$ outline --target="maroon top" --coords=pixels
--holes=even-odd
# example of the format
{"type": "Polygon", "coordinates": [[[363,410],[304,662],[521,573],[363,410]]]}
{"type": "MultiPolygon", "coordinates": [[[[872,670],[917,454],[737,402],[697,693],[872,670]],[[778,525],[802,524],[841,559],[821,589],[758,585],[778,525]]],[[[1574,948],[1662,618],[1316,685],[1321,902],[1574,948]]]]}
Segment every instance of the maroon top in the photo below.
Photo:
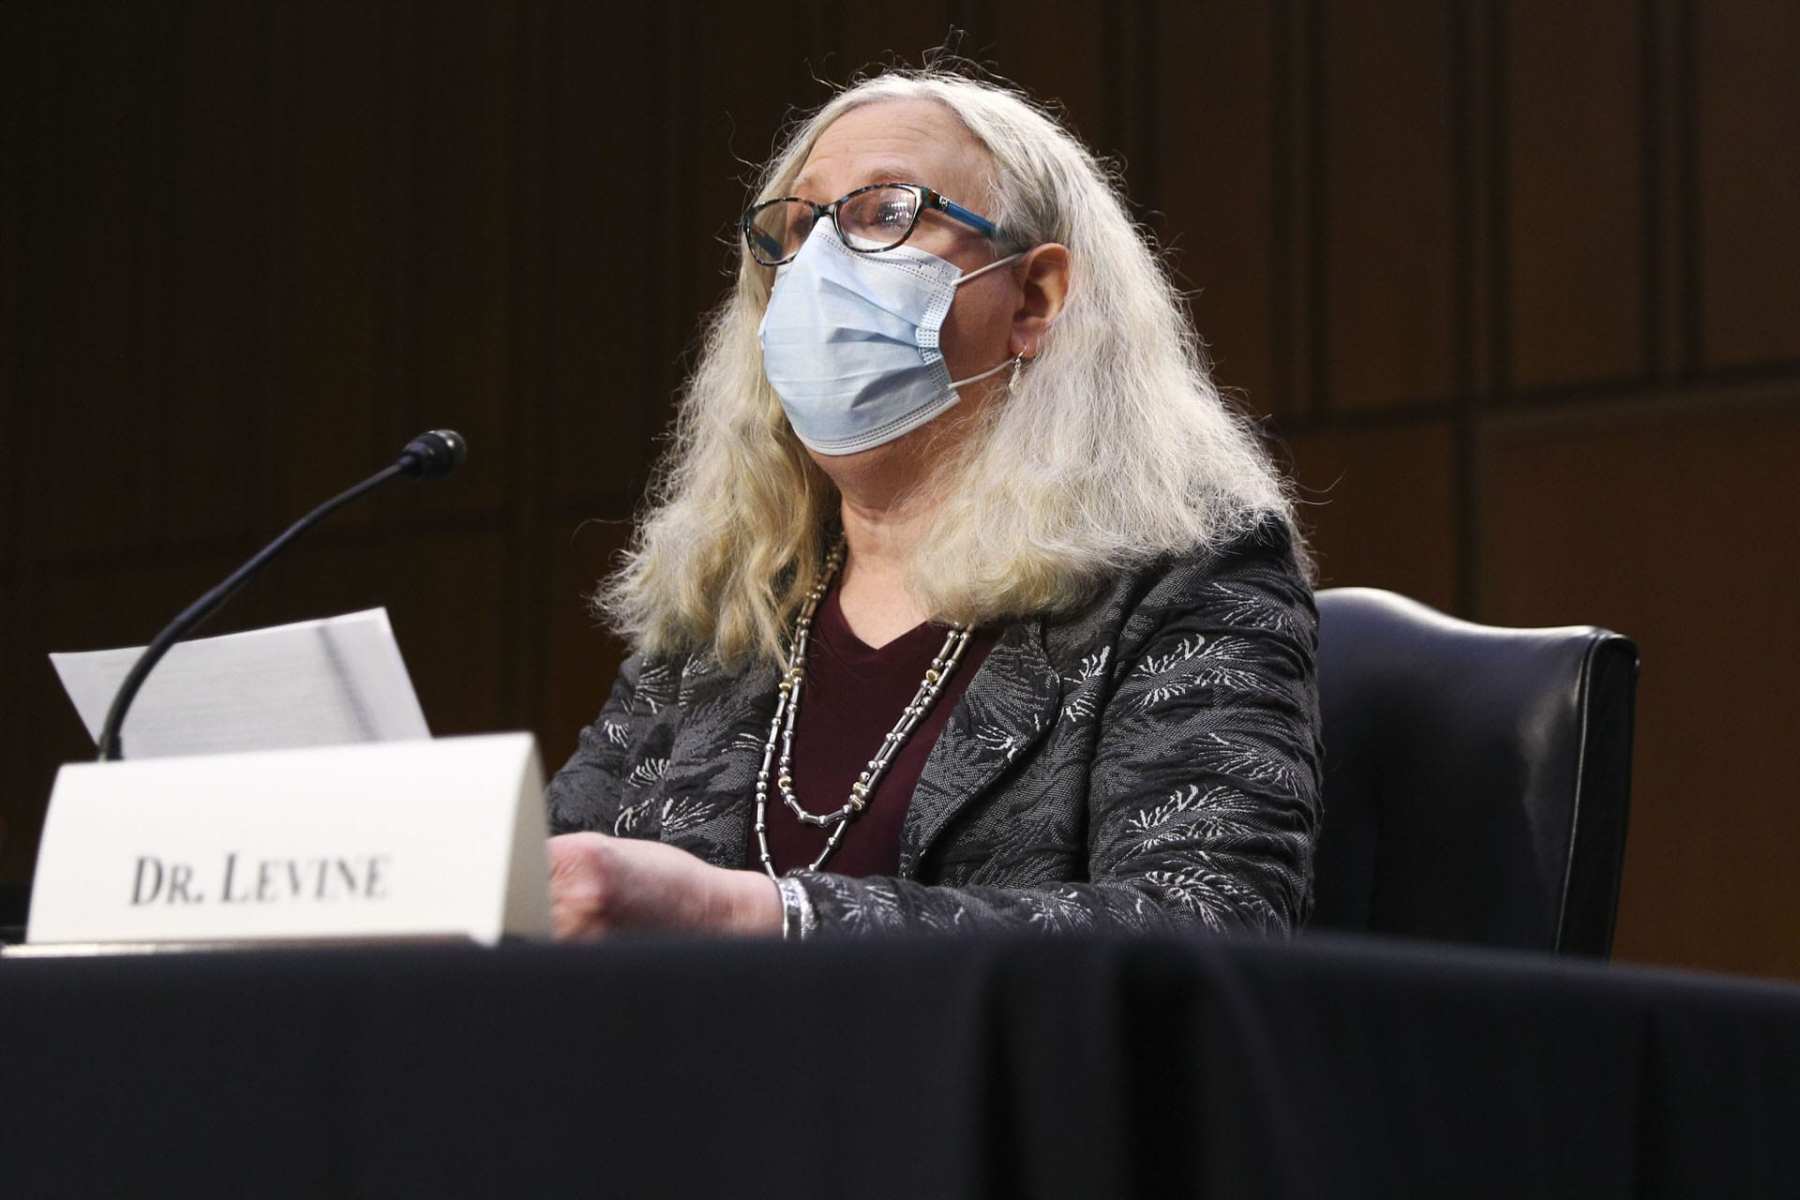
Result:
{"type": "MultiPolygon", "coordinates": [[[[916,694],[932,658],[944,647],[949,628],[926,621],[877,649],[869,646],[853,634],[839,604],[839,580],[835,578],[814,614],[792,751],[794,791],[802,807],[817,814],[835,810],[847,801],[850,789],[916,694]]],[[[997,628],[974,630],[952,674],[893,758],[864,811],[854,818],[822,870],[853,876],[897,874],[902,822],[921,771],[952,711],[999,635],[997,628]]],[[[785,805],[771,778],[767,819],[769,848],[777,873],[810,865],[824,847],[830,831],[801,823],[785,805]]]]}

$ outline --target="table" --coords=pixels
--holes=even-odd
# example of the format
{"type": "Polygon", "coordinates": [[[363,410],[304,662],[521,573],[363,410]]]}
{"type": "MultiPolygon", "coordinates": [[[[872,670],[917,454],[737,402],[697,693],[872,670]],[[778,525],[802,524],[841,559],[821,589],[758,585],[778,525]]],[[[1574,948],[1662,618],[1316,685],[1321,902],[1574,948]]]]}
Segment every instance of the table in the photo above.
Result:
{"type": "Polygon", "coordinates": [[[404,946],[0,962],[0,1193],[21,1196],[112,1193],[301,1195],[1000,1196],[1800,1195],[1800,987],[1361,938],[1313,936],[1291,944],[1217,940],[1020,939],[809,944],[628,940],[593,946],[404,946]]]}

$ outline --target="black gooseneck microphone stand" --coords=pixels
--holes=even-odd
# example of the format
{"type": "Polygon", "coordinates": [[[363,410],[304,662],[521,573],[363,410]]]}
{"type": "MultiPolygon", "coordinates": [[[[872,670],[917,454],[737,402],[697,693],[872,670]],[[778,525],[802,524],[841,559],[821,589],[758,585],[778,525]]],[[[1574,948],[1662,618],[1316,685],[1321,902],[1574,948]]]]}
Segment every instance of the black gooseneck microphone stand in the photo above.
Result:
{"type": "Polygon", "coordinates": [[[98,761],[118,761],[122,756],[121,727],[133,701],[151,671],[172,646],[216,611],[289,544],[331,513],[399,475],[422,479],[441,478],[466,459],[466,443],[458,432],[437,430],[422,434],[407,443],[397,461],[312,510],[180,614],[160,632],[134,664],[112,700],[98,743],[98,761]]]}

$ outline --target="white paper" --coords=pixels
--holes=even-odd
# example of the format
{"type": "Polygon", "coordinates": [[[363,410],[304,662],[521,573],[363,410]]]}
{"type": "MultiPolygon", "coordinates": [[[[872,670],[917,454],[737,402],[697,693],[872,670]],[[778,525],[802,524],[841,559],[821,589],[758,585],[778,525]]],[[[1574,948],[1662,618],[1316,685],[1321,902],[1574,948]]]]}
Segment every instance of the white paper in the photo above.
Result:
{"type": "MultiPolygon", "coordinates": [[[[120,739],[127,759],[294,748],[428,738],[430,734],[383,607],[341,616],[183,642],[175,645],[149,675],[126,719],[120,739]]],[[[89,734],[98,741],[112,697],[142,652],[140,648],[49,655],[89,734]]]]}

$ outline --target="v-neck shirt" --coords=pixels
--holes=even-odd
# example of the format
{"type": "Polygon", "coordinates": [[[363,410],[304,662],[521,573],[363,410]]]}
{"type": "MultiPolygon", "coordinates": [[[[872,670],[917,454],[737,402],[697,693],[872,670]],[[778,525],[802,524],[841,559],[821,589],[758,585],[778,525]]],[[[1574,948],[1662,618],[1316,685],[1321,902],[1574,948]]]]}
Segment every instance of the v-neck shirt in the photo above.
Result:
{"type": "MultiPolygon", "coordinates": [[[[812,625],[792,749],[792,786],[803,809],[820,814],[843,807],[859,774],[864,771],[915,696],[934,657],[943,649],[950,629],[928,620],[879,647],[871,647],[852,632],[840,604],[841,573],[821,599],[812,625]]],[[[955,668],[888,765],[864,811],[852,819],[836,850],[820,869],[852,876],[894,875],[898,872],[901,831],[911,798],[926,761],[956,705],[998,637],[998,628],[974,629],[955,668]]],[[[766,823],[771,856],[777,873],[810,865],[824,847],[831,831],[802,823],[786,805],[771,779],[766,823]]]]}

